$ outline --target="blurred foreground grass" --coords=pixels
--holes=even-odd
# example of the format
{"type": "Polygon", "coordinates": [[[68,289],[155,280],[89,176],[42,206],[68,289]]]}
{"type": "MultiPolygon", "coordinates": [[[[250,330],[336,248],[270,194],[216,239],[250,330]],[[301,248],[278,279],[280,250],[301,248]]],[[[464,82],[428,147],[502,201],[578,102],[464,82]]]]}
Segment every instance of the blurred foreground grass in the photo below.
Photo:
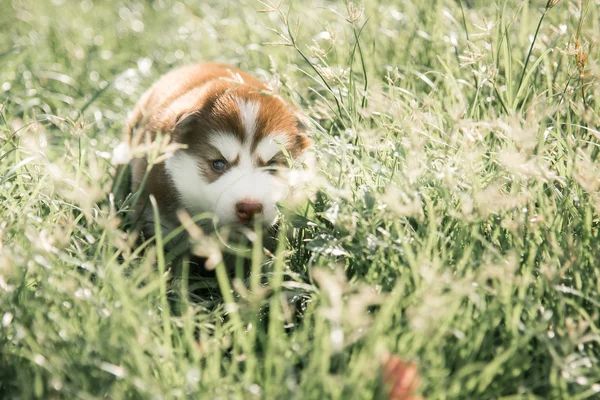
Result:
{"type": "Polygon", "coordinates": [[[142,1],[0,0],[0,398],[223,398],[372,399],[378,387],[379,360],[386,350],[417,361],[422,378],[421,391],[428,399],[593,398],[599,395],[600,209],[598,46],[589,46],[600,28],[598,1],[448,1],[283,2],[280,9],[254,1],[142,1]],[[177,282],[168,285],[156,266],[156,251],[136,252],[131,234],[120,230],[121,202],[110,195],[116,170],[110,161],[127,112],[152,81],[175,65],[212,59],[237,65],[268,80],[309,115],[320,172],[319,193],[307,216],[287,217],[282,226],[293,234],[273,257],[265,257],[264,275],[249,285],[238,279],[191,301],[177,282]],[[165,287],[172,306],[166,308],[165,287]]]}

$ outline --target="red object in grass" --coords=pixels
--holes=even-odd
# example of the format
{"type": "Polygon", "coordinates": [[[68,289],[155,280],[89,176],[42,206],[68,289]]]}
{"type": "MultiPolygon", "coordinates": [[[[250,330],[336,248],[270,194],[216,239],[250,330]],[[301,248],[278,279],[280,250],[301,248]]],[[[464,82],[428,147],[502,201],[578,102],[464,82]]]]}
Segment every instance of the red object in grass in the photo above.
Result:
{"type": "Polygon", "coordinates": [[[405,361],[393,354],[386,353],[382,359],[382,375],[385,388],[389,400],[425,400],[420,396],[413,395],[418,388],[420,379],[418,374],[416,365],[414,363],[405,361]]]}

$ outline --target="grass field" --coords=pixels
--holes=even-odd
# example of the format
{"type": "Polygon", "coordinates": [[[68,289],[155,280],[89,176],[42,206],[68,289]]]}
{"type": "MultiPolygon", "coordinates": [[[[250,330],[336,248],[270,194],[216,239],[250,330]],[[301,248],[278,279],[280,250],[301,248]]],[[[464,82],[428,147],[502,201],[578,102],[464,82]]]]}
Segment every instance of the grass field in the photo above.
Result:
{"type": "MultiPolygon", "coordinates": [[[[0,398],[207,398],[369,399],[382,397],[379,361],[387,351],[416,362],[421,378],[419,393],[429,399],[584,399],[600,397],[600,154],[599,51],[600,13],[597,0],[448,0],[285,1],[280,5],[254,1],[134,0],[0,0],[0,398]],[[317,194],[304,210],[284,216],[276,254],[264,254],[255,242],[251,278],[169,280],[169,264],[151,241],[143,252],[122,223],[127,211],[111,159],[128,112],[153,80],[173,67],[201,60],[225,61],[264,78],[308,115],[318,165],[317,194]]],[[[214,241],[210,249],[223,250],[224,244],[214,241]]]]}

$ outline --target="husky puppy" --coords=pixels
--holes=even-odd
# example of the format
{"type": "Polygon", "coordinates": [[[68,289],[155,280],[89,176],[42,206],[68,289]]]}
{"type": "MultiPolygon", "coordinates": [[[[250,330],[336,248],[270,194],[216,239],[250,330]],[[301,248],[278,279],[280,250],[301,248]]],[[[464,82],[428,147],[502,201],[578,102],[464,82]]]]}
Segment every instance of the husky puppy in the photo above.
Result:
{"type": "MultiPolygon", "coordinates": [[[[293,178],[292,170],[305,161],[311,142],[294,109],[268,88],[266,84],[239,69],[222,64],[205,63],[178,68],[161,77],[142,97],[135,108],[125,130],[126,140],[130,142],[148,135],[154,140],[158,132],[170,135],[172,142],[184,145],[163,162],[153,165],[146,180],[142,193],[135,206],[135,216],[141,220],[142,230],[147,237],[154,234],[153,211],[148,199],[152,194],[157,202],[163,234],[166,234],[180,225],[177,215],[178,210],[185,209],[191,216],[201,213],[211,213],[217,226],[251,226],[258,222],[268,228],[275,223],[278,215],[276,204],[289,196],[293,178]]],[[[139,191],[149,163],[146,158],[136,158],[131,161],[131,192],[139,191]]],[[[212,222],[204,227],[209,230],[212,222]]]]}

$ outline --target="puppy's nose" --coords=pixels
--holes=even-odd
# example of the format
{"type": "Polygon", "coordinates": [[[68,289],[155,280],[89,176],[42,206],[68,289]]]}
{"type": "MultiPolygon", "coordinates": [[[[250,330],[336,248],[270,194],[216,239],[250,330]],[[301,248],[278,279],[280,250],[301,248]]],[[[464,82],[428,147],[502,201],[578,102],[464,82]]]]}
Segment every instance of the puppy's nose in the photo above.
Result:
{"type": "Polygon", "coordinates": [[[241,223],[245,223],[249,222],[253,219],[254,215],[263,212],[263,205],[255,200],[242,200],[236,204],[236,208],[237,216],[241,223]]]}

